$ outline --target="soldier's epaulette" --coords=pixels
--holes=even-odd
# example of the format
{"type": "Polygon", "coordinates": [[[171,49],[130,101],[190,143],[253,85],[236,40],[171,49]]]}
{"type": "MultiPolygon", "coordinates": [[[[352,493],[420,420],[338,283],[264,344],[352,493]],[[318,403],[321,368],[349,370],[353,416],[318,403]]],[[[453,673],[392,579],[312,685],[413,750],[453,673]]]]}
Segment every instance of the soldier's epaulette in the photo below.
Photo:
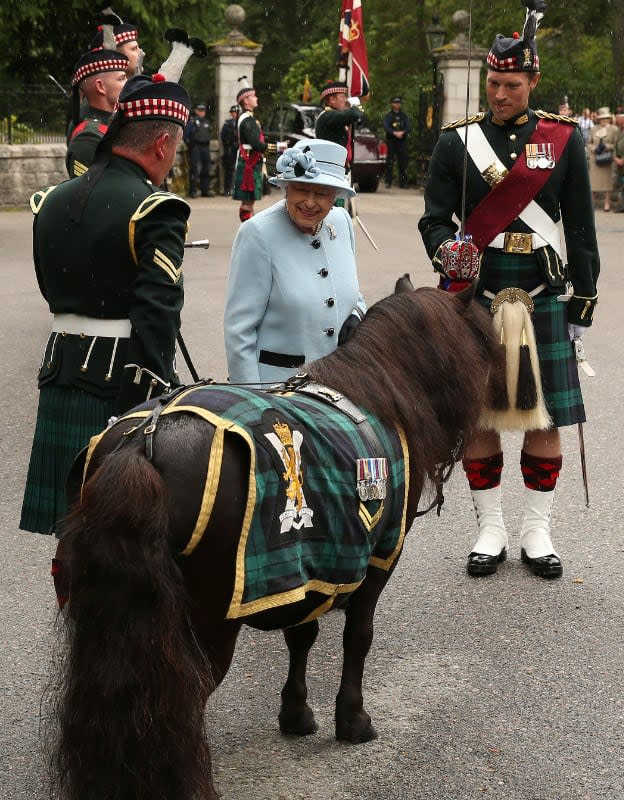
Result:
{"type": "Polygon", "coordinates": [[[30,207],[34,215],[38,214],[45,201],[49,195],[56,187],[56,185],[54,185],[38,191],[33,194],[30,199],[30,207]]]}
{"type": "Polygon", "coordinates": [[[536,110],[535,114],[538,118],[552,120],[552,121],[563,122],[569,124],[578,125],[577,119],[564,115],[562,115],[544,111],[542,110],[536,110]]]}
{"type": "Polygon", "coordinates": [[[157,190],[143,200],[132,215],[131,222],[135,222],[145,217],[158,206],[163,202],[172,201],[178,201],[188,208],[190,214],[190,207],[187,202],[177,195],[171,192],[157,190]]]}
{"type": "Polygon", "coordinates": [[[451,130],[478,122],[482,121],[486,116],[486,112],[479,112],[477,114],[448,123],[446,125],[442,126],[441,131],[451,130]]]}
{"type": "MultiPolygon", "coordinates": [[[[186,212],[186,217],[187,221],[191,210],[190,204],[174,193],[160,190],[156,190],[142,201],[136,209],[130,219],[129,228],[129,244],[133,261],[138,265],[138,261],[135,246],[135,235],[137,222],[149,215],[152,211],[163,203],[168,202],[176,202],[182,205],[186,212]]],[[[185,229],[188,231],[188,224],[185,229]]]]}

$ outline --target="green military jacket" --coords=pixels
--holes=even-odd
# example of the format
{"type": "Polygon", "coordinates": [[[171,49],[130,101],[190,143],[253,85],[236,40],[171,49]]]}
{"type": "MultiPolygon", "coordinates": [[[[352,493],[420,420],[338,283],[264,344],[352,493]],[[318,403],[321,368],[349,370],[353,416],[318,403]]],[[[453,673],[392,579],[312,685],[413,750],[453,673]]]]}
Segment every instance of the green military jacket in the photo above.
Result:
{"type": "Polygon", "coordinates": [[[107,130],[110,121],[111,113],[89,106],[84,117],[71,131],[68,141],[68,148],[66,156],[66,167],[70,178],[78,177],[86,171],[94,160],[97,147],[107,130]]]}
{"type": "Polygon", "coordinates": [[[122,412],[145,400],[149,392],[154,396],[162,392],[165,385],[145,372],[123,368],[131,363],[152,372],[164,382],[173,386],[179,383],[174,366],[176,337],[180,327],[180,314],[183,303],[182,259],[190,206],[180,198],[153,185],[140,165],[115,155],[88,197],[79,221],[74,220],[76,196],[84,189],[86,175],[38,192],[30,199],[34,215],[34,261],[39,287],[53,314],[73,314],[98,319],[131,321],[130,338],[117,338],[58,332],[50,334],[39,374],[39,385],[52,384],[80,388],[99,397],[114,399],[116,410],[122,412]]]}
{"type": "Polygon", "coordinates": [[[241,114],[238,124],[238,134],[240,145],[248,145],[253,150],[259,152],[264,152],[267,148],[267,144],[264,140],[264,135],[260,123],[254,116],[252,112],[246,111],[241,114]]]}
{"type": "MultiPolygon", "coordinates": [[[[544,281],[555,287],[562,287],[567,277],[573,285],[574,294],[568,305],[568,322],[587,326],[591,325],[594,307],[597,301],[596,283],[600,267],[595,228],[593,205],[583,139],[578,128],[572,134],[563,153],[555,153],[556,164],[544,186],[535,197],[535,202],[556,222],[562,221],[567,253],[567,273],[561,268],[551,272],[544,269],[544,281]]],[[[463,119],[443,129],[432,155],[425,193],[425,212],[418,225],[429,257],[434,260],[439,247],[445,240],[454,239],[461,218],[464,142],[455,128],[467,123],[463,119]]],[[[513,167],[516,156],[522,153],[541,116],[565,124],[577,124],[571,118],[528,110],[504,125],[494,124],[491,112],[478,114],[468,119],[468,124],[479,125],[489,143],[502,163],[509,169],[513,167]]],[[[466,192],[466,220],[491,188],[468,156],[466,192]]],[[[515,232],[530,232],[530,228],[517,217],[506,229],[515,232]]],[[[483,254],[482,268],[487,265],[488,251],[483,254]]]]}
{"type": "Polygon", "coordinates": [[[329,140],[346,147],[348,142],[349,134],[349,126],[358,122],[363,118],[363,113],[358,107],[351,107],[340,111],[327,106],[317,119],[315,129],[315,134],[317,138],[329,140]]]}

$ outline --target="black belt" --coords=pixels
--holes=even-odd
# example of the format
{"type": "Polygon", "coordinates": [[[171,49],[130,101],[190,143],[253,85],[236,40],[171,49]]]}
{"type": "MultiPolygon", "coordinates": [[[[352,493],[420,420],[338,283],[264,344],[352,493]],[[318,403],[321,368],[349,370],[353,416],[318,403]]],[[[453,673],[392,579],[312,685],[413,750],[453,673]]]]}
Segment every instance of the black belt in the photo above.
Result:
{"type": "Polygon", "coordinates": [[[306,373],[299,373],[284,384],[286,391],[290,390],[313,397],[339,410],[351,419],[358,427],[363,440],[366,444],[372,457],[385,457],[385,453],[374,429],[363,412],[345,396],[329,387],[315,383],[309,380],[306,373]]]}
{"type": "Polygon", "coordinates": [[[276,353],[271,351],[261,350],[259,356],[259,362],[267,365],[284,368],[297,368],[303,365],[305,361],[305,355],[295,355],[276,353]]]}

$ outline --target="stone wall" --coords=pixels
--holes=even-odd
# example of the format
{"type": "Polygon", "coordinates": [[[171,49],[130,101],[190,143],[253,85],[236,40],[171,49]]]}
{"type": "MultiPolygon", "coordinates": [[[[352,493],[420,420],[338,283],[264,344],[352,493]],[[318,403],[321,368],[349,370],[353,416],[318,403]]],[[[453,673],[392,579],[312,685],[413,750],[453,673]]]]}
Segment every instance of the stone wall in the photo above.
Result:
{"type": "Polygon", "coordinates": [[[66,179],[67,175],[65,164],[66,144],[0,145],[0,205],[20,206],[27,205],[30,197],[37,189],[57,184],[66,179]]]}
{"type": "MultiPolygon", "coordinates": [[[[0,145],[0,206],[27,206],[30,197],[36,190],[57,184],[67,179],[65,165],[66,145],[63,143],[53,144],[0,145]]],[[[188,187],[188,172],[185,146],[181,145],[176,157],[170,189],[184,196],[188,187]]],[[[211,144],[212,168],[212,178],[218,177],[219,159],[219,144],[214,140],[211,144]]]]}

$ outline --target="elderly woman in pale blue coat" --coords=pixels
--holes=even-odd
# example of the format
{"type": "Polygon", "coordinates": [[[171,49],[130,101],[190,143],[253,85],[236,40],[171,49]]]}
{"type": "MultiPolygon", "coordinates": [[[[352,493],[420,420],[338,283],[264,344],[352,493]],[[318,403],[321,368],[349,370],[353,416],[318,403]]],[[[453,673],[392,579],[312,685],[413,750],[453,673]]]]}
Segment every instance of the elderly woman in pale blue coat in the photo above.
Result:
{"type": "Polygon", "coordinates": [[[270,182],[285,189],[285,198],[241,224],[233,245],[225,309],[225,343],[229,377],[232,383],[268,384],[282,382],[299,370],[302,365],[329,354],[352,334],[366,310],[357,275],[353,224],[346,210],[333,205],[337,197],[348,197],[354,194],[345,177],[346,150],[338,144],[323,140],[306,140],[284,152],[277,161],[278,175],[270,182]]]}

